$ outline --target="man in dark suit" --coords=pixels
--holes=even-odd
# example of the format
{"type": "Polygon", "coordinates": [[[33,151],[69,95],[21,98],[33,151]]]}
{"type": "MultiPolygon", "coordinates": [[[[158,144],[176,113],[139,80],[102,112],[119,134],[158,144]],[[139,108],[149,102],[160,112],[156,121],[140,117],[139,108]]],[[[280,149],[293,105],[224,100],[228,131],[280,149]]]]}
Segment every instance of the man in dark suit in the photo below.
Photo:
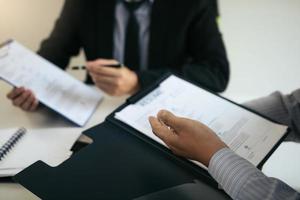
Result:
{"type": "MultiPolygon", "coordinates": [[[[150,84],[166,72],[171,72],[181,76],[201,86],[216,92],[224,91],[228,83],[229,77],[229,66],[222,38],[217,26],[215,16],[208,1],[203,0],[83,0],[66,0],[63,10],[49,38],[44,40],[38,53],[61,68],[65,69],[69,62],[71,56],[77,55],[82,47],[86,55],[88,75],[87,83],[92,83],[110,95],[118,96],[126,94],[132,94],[150,84]],[[123,62],[124,68],[113,68],[108,66],[123,62]]],[[[35,110],[38,103],[31,91],[21,88],[15,88],[7,97],[13,100],[14,105],[18,106],[25,110],[35,110]]]]}
{"type": "Polygon", "coordinates": [[[210,5],[211,4],[213,11],[214,12],[216,17],[219,17],[220,15],[219,11],[218,0],[211,0],[210,3],[211,1],[210,5]]]}

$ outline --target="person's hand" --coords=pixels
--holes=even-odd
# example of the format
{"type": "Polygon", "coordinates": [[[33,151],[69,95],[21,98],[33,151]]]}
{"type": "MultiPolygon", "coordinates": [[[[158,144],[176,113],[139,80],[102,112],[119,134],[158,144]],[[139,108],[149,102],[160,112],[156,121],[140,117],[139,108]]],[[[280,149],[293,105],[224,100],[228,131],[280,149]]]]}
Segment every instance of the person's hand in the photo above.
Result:
{"type": "Polygon", "coordinates": [[[132,94],[138,91],[139,87],[138,79],[137,74],[126,67],[117,68],[109,67],[107,66],[118,64],[117,60],[96,59],[98,60],[92,61],[87,63],[87,69],[95,84],[99,88],[110,95],[115,96],[120,96],[128,94],[132,94]]]}
{"type": "Polygon", "coordinates": [[[22,87],[18,88],[14,88],[11,92],[7,94],[7,98],[11,100],[14,106],[15,106],[19,107],[25,111],[34,111],[38,108],[39,102],[31,90],[28,90],[22,87]]]}
{"type": "Polygon", "coordinates": [[[169,148],[176,154],[183,157],[201,162],[208,167],[210,160],[215,153],[221,149],[227,147],[213,131],[203,124],[197,121],[192,120],[184,118],[177,117],[171,113],[167,111],[160,111],[157,116],[157,118],[151,116],[149,119],[154,134],[164,141],[169,148]]]}

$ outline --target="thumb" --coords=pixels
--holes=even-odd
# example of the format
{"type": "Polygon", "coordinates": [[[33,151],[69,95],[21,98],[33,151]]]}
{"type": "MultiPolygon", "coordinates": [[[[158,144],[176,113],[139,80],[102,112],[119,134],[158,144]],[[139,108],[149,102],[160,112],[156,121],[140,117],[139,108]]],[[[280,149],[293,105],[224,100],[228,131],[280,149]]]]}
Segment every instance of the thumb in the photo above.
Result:
{"type": "Polygon", "coordinates": [[[180,118],[176,116],[172,113],[168,111],[164,110],[161,110],[158,114],[157,116],[158,120],[159,120],[168,126],[176,131],[176,130],[180,130],[182,126],[182,123],[181,118],[180,118]]]}

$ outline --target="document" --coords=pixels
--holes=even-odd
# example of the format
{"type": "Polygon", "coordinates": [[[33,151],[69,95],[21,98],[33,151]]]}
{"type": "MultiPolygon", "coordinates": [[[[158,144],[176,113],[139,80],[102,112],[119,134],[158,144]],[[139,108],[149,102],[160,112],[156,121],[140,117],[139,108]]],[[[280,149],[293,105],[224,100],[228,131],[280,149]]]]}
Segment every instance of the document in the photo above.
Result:
{"type": "Polygon", "coordinates": [[[149,116],[156,116],[161,109],[168,110],[179,116],[196,120],[208,126],[234,151],[239,155],[249,161],[256,166],[261,162],[274,146],[283,136],[287,132],[287,127],[272,122],[218,96],[200,88],[175,76],[171,76],[159,85],[160,86],[136,103],[128,106],[121,111],[115,114],[115,118],[127,124],[156,141],[163,144],[161,140],[153,134],[148,119],[149,116]]]}
{"type": "Polygon", "coordinates": [[[33,91],[40,102],[57,112],[61,114],[71,121],[80,126],[84,126],[93,113],[95,111],[103,96],[101,92],[96,89],[89,87],[46,60],[32,52],[17,42],[15,41],[11,41],[0,47],[0,78],[17,87],[23,86],[33,91]]]}
{"type": "MultiPolygon", "coordinates": [[[[81,132],[79,129],[71,128],[57,128],[53,129],[28,129],[22,138],[19,139],[16,143],[11,146],[5,155],[0,161],[0,177],[5,177],[12,176],[23,170],[23,169],[40,160],[44,162],[53,167],[59,165],[71,156],[72,152],[70,150],[81,134],[81,132]]],[[[0,130],[0,149],[10,139],[12,135],[18,131],[17,127],[10,129],[6,129],[0,130]]]]}

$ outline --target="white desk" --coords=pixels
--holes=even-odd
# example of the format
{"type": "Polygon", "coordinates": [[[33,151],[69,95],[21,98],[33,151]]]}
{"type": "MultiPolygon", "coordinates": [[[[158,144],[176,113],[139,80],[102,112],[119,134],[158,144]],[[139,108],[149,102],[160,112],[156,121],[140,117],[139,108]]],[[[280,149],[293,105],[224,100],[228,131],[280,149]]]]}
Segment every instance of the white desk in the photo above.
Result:
{"type": "MultiPolygon", "coordinates": [[[[74,127],[73,125],[65,120],[61,117],[45,109],[42,109],[34,113],[27,113],[13,107],[9,101],[5,97],[5,95],[11,88],[4,83],[0,81],[0,128],[7,128],[23,126],[27,128],[36,128],[59,127],[74,127]]],[[[300,165],[299,159],[295,158],[300,154],[300,148],[299,144],[290,145],[287,143],[282,145],[273,155],[271,160],[266,165],[264,172],[269,175],[280,178],[291,185],[300,192],[300,177],[296,176],[299,173],[300,165]],[[289,163],[283,167],[282,168],[282,163],[289,163]],[[276,166],[278,167],[271,167],[276,166]]],[[[81,132],[98,124],[104,121],[105,117],[113,111],[113,110],[124,102],[126,98],[114,98],[106,96],[101,104],[86,126],[82,128],[78,128],[78,131],[81,132]]],[[[38,199],[36,196],[18,184],[12,183],[0,183],[0,199],[11,200],[21,199],[24,200],[29,200],[38,199]]]]}
{"type": "MultiPolygon", "coordinates": [[[[12,88],[0,80],[0,128],[24,127],[29,128],[47,128],[70,127],[74,128],[74,125],[67,121],[63,118],[56,114],[44,108],[39,110],[37,111],[39,112],[29,113],[24,112],[20,109],[16,108],[12,106],[10,101],[6,99],[6,95],[12,88]]],[[[86,126],[82,128],[78,128],[78,132],[81,132],[94,126],[104,121],[105,117],[125,101],[126,97],[118,98],[114,98],[106,96],[101,103],[97,110],[89,121],[86,126]]],[[[0,199],[11,200],[32,200],[38,199],[36,196],[18,184],[12,183],[0,183],[0,199]]]]}

